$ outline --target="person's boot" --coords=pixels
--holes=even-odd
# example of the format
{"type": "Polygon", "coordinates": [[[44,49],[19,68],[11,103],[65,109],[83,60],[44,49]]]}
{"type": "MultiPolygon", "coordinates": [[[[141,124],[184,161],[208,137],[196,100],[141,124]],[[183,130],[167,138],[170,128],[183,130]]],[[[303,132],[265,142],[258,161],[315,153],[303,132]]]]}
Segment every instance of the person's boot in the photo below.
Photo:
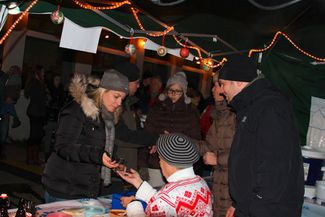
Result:
{"type": "Polygon", "coordinates": [[[13,119],[13,123],[11,127],[14,128],[16,128],[20,126],[21,124],[21,122],[18,117],[14,117],[13,119]]]}

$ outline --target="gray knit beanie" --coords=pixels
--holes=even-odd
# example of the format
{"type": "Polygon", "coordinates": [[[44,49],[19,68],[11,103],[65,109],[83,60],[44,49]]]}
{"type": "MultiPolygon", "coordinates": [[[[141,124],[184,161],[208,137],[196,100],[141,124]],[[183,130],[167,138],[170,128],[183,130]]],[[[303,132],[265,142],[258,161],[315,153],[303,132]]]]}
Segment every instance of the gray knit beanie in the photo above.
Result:
{"type": "MultiPolygon", "coordinates": [[[[187,91],[187,88],[188,84],[186,74],[183,72],[177,72],[177,73],[171,76],[168,80],[166,85],[167,89],[170,85],[177,84],[178,84],[182,87],[184,95],[184,100],[186,104],[190,104],[191,103],[191,99],[186,95],[187,91]]],[[[168,97],[164,94],[166,93],[163,93],[159,95],[159,99],[162,101],[163,101],[168,97]]]]}
{"type": "Polygon", "coordinates": [[[159,137],[157,143],[157,151],[160,156],[169,164],[174,166],[178,168],[187,168],[193,166],[193,164],[199,160],[199,153],[196,146],[188,137],[183,134],[179,133],[175,133],[171,134],[164,134],[159,137]]]}
{"type": "Polygon", "coordinates": [[[128,82],[129,84],[128,78],[116,70],[114,69],[110,69],[105,71],[101,79],[99,86],[106,89],[111,90],[120,91],[125,93],[128,94],[128,82]]]}

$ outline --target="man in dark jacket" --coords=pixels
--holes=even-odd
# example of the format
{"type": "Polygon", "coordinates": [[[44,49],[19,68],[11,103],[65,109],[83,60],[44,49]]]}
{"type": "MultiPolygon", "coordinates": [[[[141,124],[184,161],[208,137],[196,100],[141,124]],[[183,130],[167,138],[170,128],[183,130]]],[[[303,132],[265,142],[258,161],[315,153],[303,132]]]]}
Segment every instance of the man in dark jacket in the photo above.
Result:
{"type": "Polygon", "coordinates": [[[233,59],[230,59],[220,73],[219,80],[223,92],[231,106],[236,112],[236,131],[231,148],[229,163],[229,176],[230,192],[234,202],[234,207],[230,208],[227,213],[227,217],[233,216],[240,217],[300,217],[304,193],[304,181],[302,161],[298,132],[296,128],[294,115],[291,104],[287,98],[266,79],[261,75],[257,76],[257,69],[253,60],[243,56],[239,56],[233,59]]]}
{"type": "Polygon", "coordinates": [[[138,156],[137,152],[138,148],[143,147],[155,145],[156,140],[157,141],[159,134],[149,132],[145,130],[140,127],[140,119],[138,115],[137,109],[137,105],[138,99],[135,95],[139,87],[140,77],[140,72],[137,66],[128,62],[121,62],[114,67],[129,79],[129,94],[124,100],[122,105],[123,111],[120,119],[116,126],[116,138],[115,142],[117,147],[116,155],[121,158],[127,159],[126,165],[134,169],[137,169],[138,160],[138,156]]]}

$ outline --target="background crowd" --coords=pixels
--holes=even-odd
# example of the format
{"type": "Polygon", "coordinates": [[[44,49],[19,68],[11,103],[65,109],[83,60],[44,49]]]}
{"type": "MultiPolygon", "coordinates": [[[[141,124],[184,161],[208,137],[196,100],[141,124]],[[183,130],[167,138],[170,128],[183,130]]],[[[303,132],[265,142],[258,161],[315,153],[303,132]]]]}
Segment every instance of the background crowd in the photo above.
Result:
{"type": "MultiPolygon", "coordinates": [[[[112,175],[118,175],[138,189],[135,196],[121,198],[121,202],[131,212],[139,213],[139,204],[133,203],[140,199],[148,204],[145,214],[149,215],[164,212],[177,215],[181,213],[166,205],[163,209],[157,201],[162,200],[161,195],[170,193],[170,203],[174,197],[196,194],[201,187],[201,198],[196,206],[204,205],[206,209],[196,209],[204,216],[299,216],[303,195],[303,178],[301,156],[298,136],[290,103],[268,80],[257,74],[256,66],[245,57],[236,58],[213,76],[212,96],[205,100],[200,92],[188,86],[185,72],[176,72],[164,83],[159,75],[148,71],[143,73],[141,78],[139,69],[135,65],[128,62],[118,63],[108,70],[91,75],[74,74],[65,89],[61,82],[60,75],[54,74],[45,76],[45,68],[38,64],[22,86],[20,67],[14,66],[7,72],[1,72],[0,86],[1,90],[1,135],[1,154],[4,158],[9,127],[18,127],[20,122],[15,109],[15,104],[20,96],[30,99],[26,112],[30,122],[30,132],[26,148],[26,164],[46,164],[42,179],[45,189],[45,198],[46,202],[87,197],[96,197],[103,193],[102,185],[109,187],[112,175]],[[209,188],[201,177],[213,176],[209,188]],[[188,180],[193,184],[187,194],[184,182],[188,180]],[[167,191],[168,188],[179,188],[179,191],[167,191]],[[44,159],[40,159],[40,152],[44,153],[44,159]],[[24,85],[23,96],[19,93],[24,85]],[[13,124],[9,126],[11,117],[13,124]]],[[[189,195],[187,201],[198,199],[189,195]]],[[[183,210],[183,215],[191,211],[183,210]]]]}

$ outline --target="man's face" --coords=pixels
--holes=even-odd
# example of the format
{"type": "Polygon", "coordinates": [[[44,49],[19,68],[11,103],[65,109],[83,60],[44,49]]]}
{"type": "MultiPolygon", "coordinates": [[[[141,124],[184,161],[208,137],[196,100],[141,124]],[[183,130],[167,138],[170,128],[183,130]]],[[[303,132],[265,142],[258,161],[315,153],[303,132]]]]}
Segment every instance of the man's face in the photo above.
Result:
{"type": "Polygon", "coordinates": [[[139,80],[137,80],[135,81],[129,82],[129,95],[132,96],[134,95],[139,87],[139,80]]]}
{"type": "Polygon", "coordinates": [[[227,80],[219,79],[219,81],[222,92],[225,96],[228,102],[229,103],[248,83],[246,82],[231,81],[227,80]]]}

